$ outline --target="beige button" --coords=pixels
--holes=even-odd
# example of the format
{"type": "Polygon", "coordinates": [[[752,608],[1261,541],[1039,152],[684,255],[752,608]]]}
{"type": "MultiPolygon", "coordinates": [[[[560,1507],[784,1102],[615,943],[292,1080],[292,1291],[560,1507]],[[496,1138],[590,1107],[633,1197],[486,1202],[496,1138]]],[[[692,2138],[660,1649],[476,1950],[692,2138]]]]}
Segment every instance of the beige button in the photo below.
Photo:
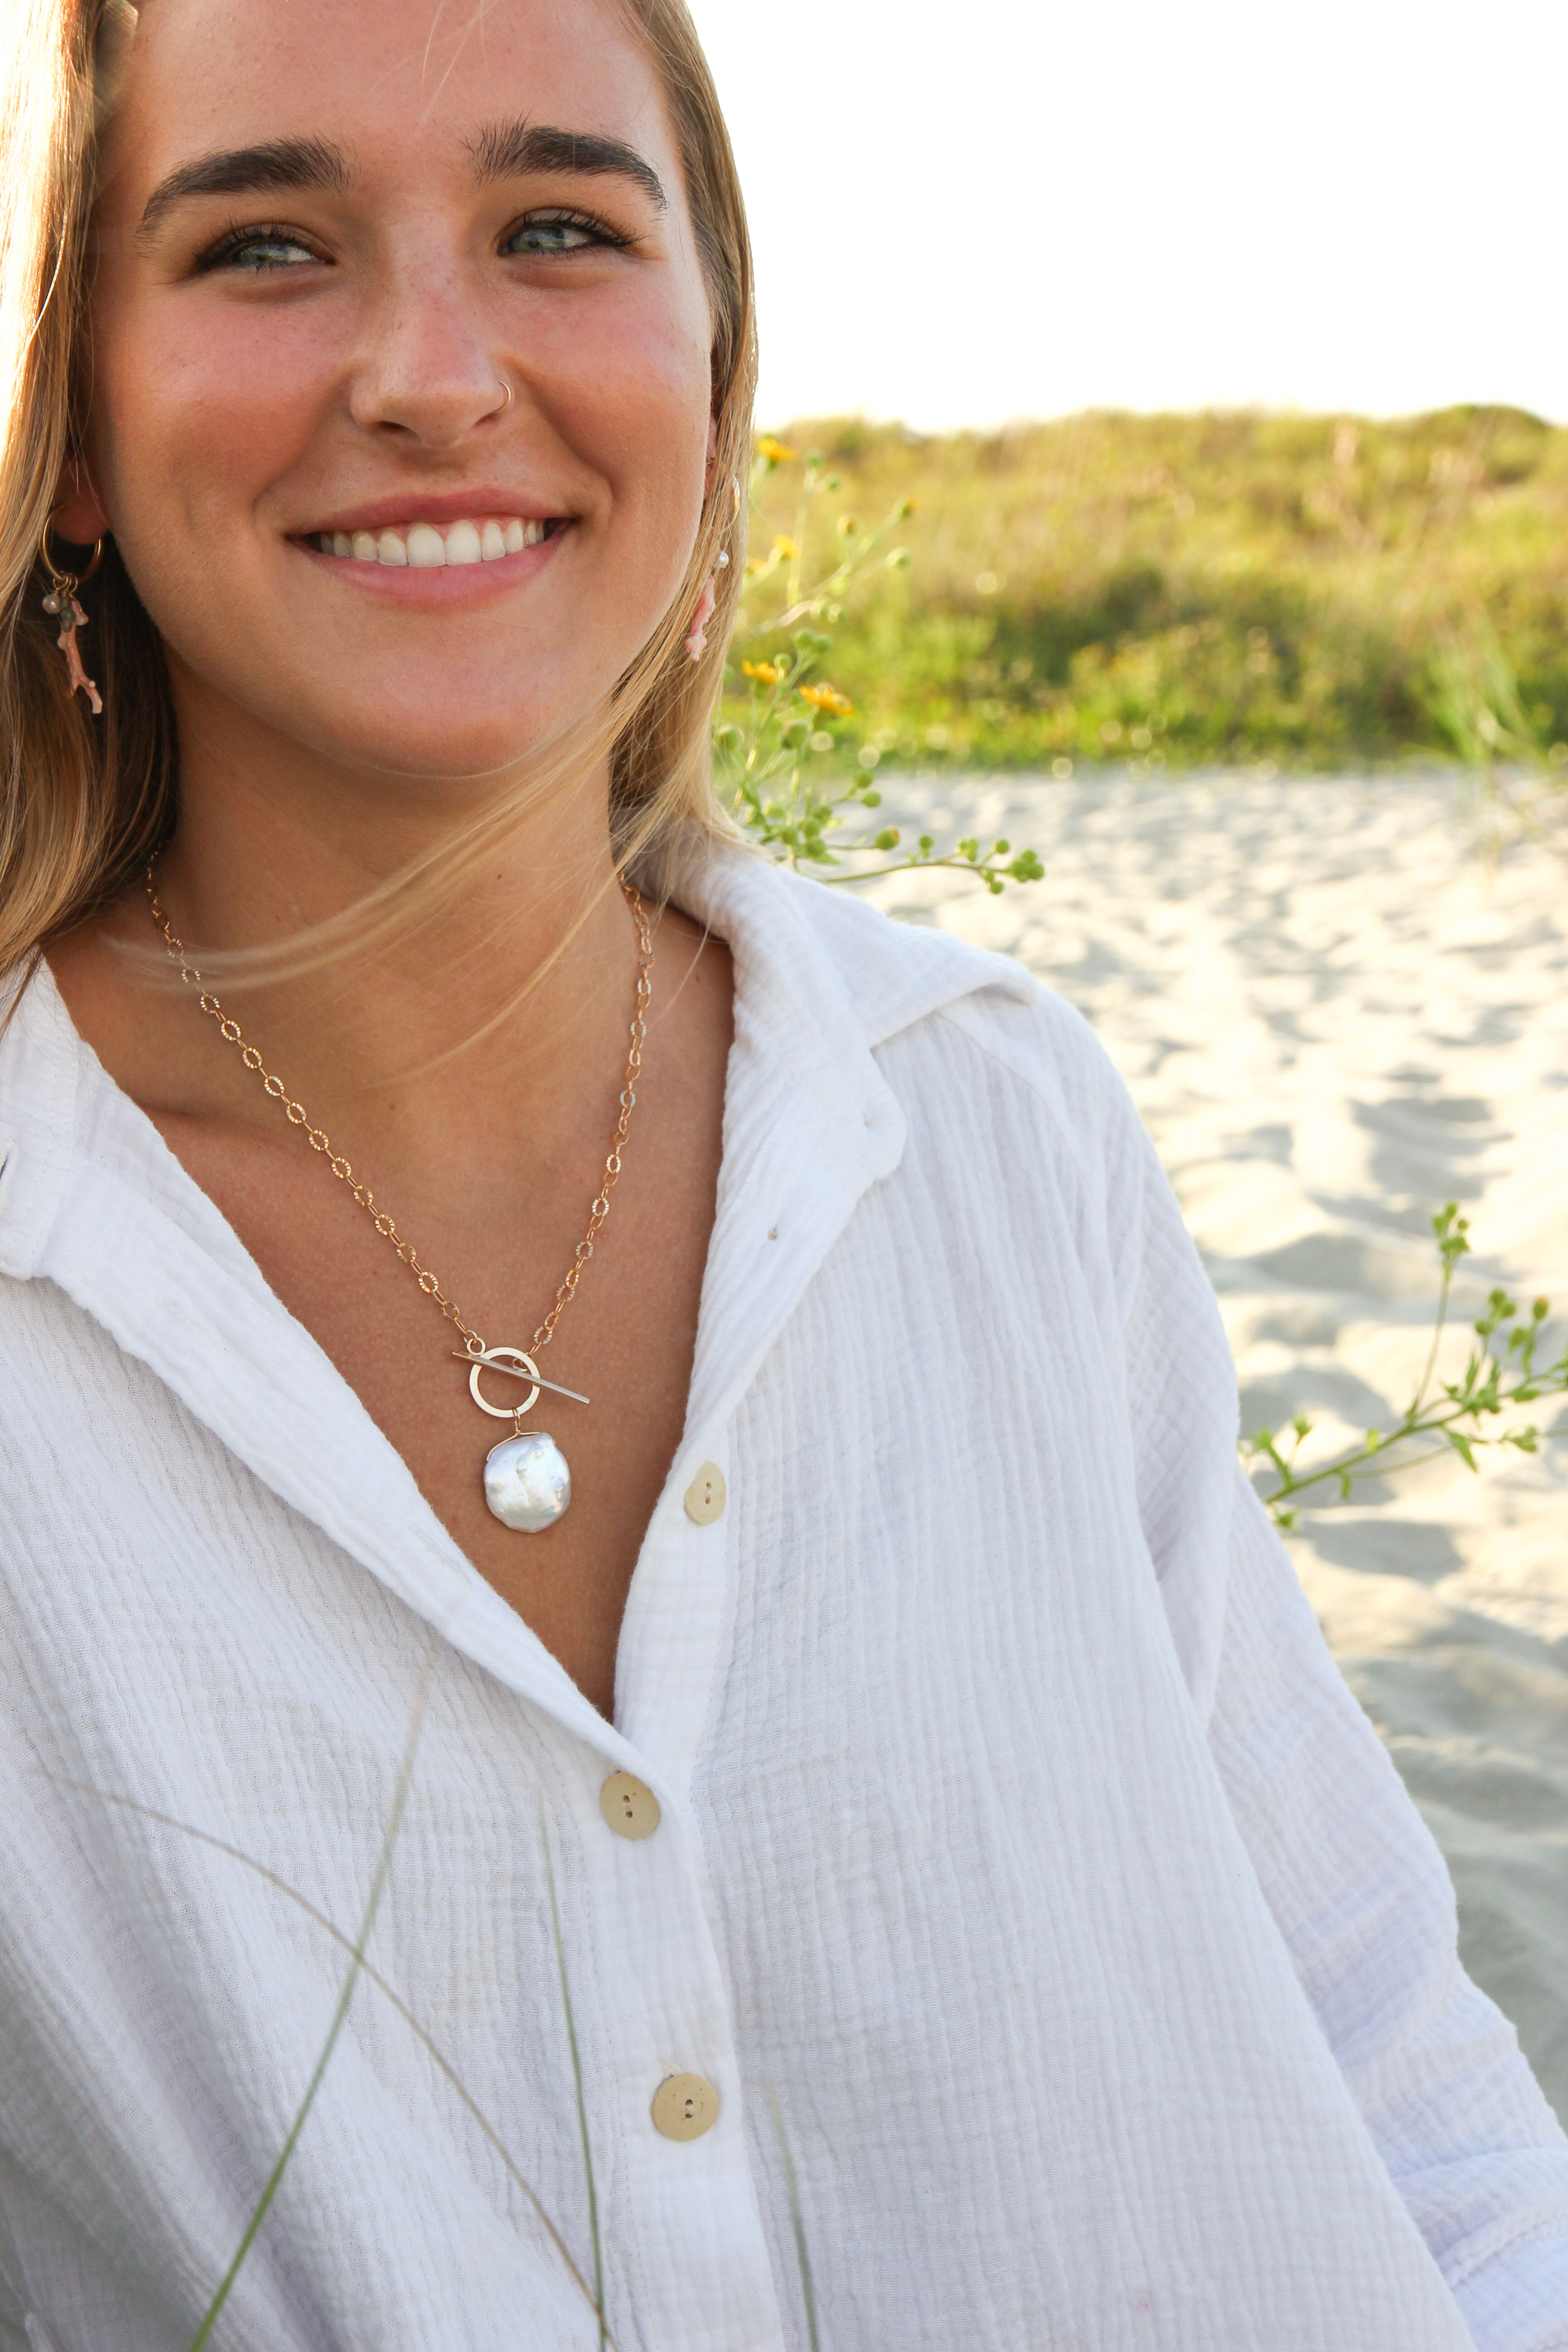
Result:
{"type": "Polygon", "coordinates": [[[660,2084],[652,2102],[652,2121],[664,2137],[678,2141],[689,2141],[704,2135],[717,2119],[720,2103],[718,2090],[706,2079],[691,2073],[669,2076],[660,2084]]]}
{"type": "Polygon", "coordinates": [[[658,1828],[661,1816],[658,1801],[651,1790],[638,1779],[622,1770],[610,1775],[602,1787],[600,1801],[602,1813],[607,1825],[620,1837],[634,1842],[647,1838],[658,1828]]]}
{"type": "Polygon", "coordinates": [[[724,1510],[727,1498],[726,1483],[722,1473],[716,1465],[710,1462],[702,1465],[685,1494],[684,1507],[689,1518],[700,1527],[715,1522],[724,1510]]]}

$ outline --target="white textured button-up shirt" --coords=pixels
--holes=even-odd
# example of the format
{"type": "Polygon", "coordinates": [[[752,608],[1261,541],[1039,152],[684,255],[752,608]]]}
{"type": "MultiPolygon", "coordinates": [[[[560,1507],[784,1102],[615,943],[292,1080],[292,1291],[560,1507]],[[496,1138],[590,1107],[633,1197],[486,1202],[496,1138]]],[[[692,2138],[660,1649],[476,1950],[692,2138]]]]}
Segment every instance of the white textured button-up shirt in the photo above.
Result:
{"type": "Polygon", "coordinates": [[[428,1698],[386,1887],[344,2030],[216,2339],[252,2352],[555,2352],[598,2344],[588,2186],[550,1895],[552,1874],[596,2199],[608,2329],[624,2352],[801,2352],[813,2294],[822,2352],[1459,2352],[1568,2347],[1568,2149],[1499,2014],[1459,1971],[1447,1878],[1377,1740],[1342,1683],[1235,1456],[1235,1388],[1214,1303],[1127,1096],[1079,1019],[1014,966],[738,856],[687,851],[673,894],[731,942],[738,986],[720,1184],[686,1430],[635,1570],[609,1725],[450,1540],[390,1444],[205,1198],[76,1035],[45,969],[20,999],[0,1056],[0,2343],[73,2352],[180,2352],[231,2259],[323,2046],[372,1880],[418,1693],[428,1698]],[[678,2074],[717,2092],[717,2120],[698,2137],[662,2136],[654,2096],[678,2074]],[[649,1835],[617,1834],[600,1799],[620,1771],[658,1801],[649,1835]],[[708,1465],[716,1513],[683,1506],[708,1465]]]}

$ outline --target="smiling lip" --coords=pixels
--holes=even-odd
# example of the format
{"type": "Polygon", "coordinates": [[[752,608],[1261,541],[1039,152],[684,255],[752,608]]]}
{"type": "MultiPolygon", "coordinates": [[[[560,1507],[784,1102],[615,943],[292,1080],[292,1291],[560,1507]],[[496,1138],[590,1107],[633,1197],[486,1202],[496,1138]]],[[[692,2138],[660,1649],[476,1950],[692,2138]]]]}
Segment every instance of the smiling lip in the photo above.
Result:
{"type": "Polygon", "coordinates": [[[336,525],[293,536],[289,543],[314,562],[325,565],[341,582],[401,601],[465,604],[526,582],[548,561],[576,519],[523,514],[512,507],[488,508],[470,497],[409,500],[395,510],[388,506],[360,509],[336,525]]]}
{"type": "Polygon", "coordinates": [[[524,518],[516,514],[469,512],[443,525],[428,520],[400,519],[377,529],[364,527],[309,533],[304,543],[332,559],[395,569],[436,570],[496,562],[539,545],[564,526],[562,518],[524,518]]]}
{"type": "Polygon", "coordinates": [[[564,508],[511,487],[494,483],[472,485],[453,492],[422,494],[407,488],[337,511],[313,516],[292,535],[303,540],[322,532],[369,530],[377,532],[387,527],[407,526],[422,521],[442,529],[461,520],[488,516],[517,517],[525,521],[573,519],[564,508]]]}

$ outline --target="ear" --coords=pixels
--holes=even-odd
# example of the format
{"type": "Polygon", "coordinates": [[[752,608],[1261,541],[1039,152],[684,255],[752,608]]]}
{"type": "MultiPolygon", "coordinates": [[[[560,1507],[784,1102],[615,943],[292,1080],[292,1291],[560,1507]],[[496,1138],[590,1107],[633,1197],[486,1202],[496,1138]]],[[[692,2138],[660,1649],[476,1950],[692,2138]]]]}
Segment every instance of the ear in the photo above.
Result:
{"type": "Polygon", "coordinates": [[[75,546],[89,546],[109,534],[111,528],[108,513],[83,459],[69,457],[61,469],[51,521],[56,539],[75,546]]]}
{"type": "Polygon", "coordinates": [[[710,415],[707,438],[706,459],[706,470],[710,477],[718,454],[720,425],[718,415],[710,415]]]}

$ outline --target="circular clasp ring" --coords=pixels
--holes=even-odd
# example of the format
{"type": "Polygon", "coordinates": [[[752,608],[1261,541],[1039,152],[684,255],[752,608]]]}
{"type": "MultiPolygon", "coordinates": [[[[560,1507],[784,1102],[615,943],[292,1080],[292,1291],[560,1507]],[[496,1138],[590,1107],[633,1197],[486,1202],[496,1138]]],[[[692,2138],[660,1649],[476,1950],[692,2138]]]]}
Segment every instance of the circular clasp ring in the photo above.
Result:
{"type": "Polygon", "coordinates": [[[488,1349],[472,1360],[469,1375],[470,1395],[480,1410],[491,1417],[517,1421],[531,1408],[541,1394],[537,1366],[531,1355],[514,1348],[503,1346],[488,1349]],[[489,1404],[480,1392],[479,1375],[485,1366],[505,1359],[526,1373],[532,1385],[525,1400],[517,1405],[500,1408],[489,1404]]]}

